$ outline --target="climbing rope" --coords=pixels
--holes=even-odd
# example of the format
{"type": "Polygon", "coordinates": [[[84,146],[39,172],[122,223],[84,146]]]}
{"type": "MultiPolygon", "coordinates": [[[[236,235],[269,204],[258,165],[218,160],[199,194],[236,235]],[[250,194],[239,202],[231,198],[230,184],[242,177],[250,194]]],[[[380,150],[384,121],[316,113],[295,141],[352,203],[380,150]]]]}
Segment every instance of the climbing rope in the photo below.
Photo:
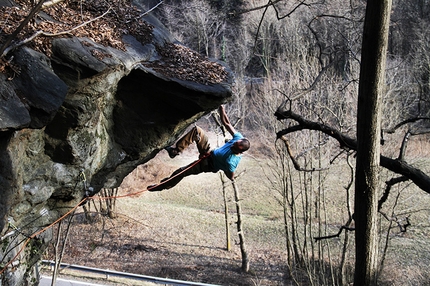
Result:
{"type": "Polygon", "coordinates": [[[87,200],[89,198],[84,198],[82,201],[55,221],[54,222],[29,236],[28,237],[25,241],[23,245],[13,258],[7,263],[6,264],[2,270],[0,270],[0,275],[6,270],[8,266],[12,264],[14,260],[16,260],[23,250],[24,250],[28,243],[38,235],[53,227],[54,225],[58,223],[79,207],[83,201],[87,200]]]}
{"type": "MultiPolygon", "coordinates": [[[[87,183],[84,171],[82,169],[78,176],[78,178],[82,180],[86,192],[84,198],[80,202],[59,218],[49,225],[30,235],[26,235],[21,232],[19,228],[14,225],[10,223],[9,226],[13,229],[15,233],[20,233],[26,237],[27,237],[24,242],[20,249],[10,261],[4,265],[4,266],[0,271],[0,275],[4,273],[9,266],[15,261],[25,248],[32,239],[51,228],[64,219],[73,212],[80,206],[84,205],[87,201],[96,199],[101,200],[116,198],[121,198],[133,196],[137,195],[156,187],[160,184],[158,184],[136,192],[123,195],[106,197],[101,197],[95,198],[94,196],[90,196],[89,194],[91,187],[87,187],[87,183]]],[[[208,153],[203,156],[178,173],[164,181],[161,183],[165,183],[173,179],[182,174],[196,165],[204,159],[210,156],[210,153],[208,153]]],[[[79,182],[74,186],[76,187],[79,182]]]]}

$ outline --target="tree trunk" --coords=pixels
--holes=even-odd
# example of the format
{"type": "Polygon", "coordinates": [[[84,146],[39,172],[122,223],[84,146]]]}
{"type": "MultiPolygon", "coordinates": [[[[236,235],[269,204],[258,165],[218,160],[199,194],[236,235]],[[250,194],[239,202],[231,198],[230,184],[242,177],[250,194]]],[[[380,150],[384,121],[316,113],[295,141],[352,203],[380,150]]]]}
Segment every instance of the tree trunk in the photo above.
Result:
{"type": "Polygon", "coordinates": [[[227,180],[224,174],[220,172],[220,178],[222,183],[223,189],[224,212],[225,218],[226,238],[226,250],[229,251],[231,250],[231,244],[230,225],[229,212],[227,196],[226,190],[227,188],[227,180]]]}
{"type": "Polygon", "coordinates": [[[56,284],[57,278],[59,273],[62,261],[66,247],[69,236],[71,224],[73,218],[76,211],[72,211],[74,212],[70,215],[66,230],[63,236],[61,233],[62,233],[62,228],[61,228],[63,220],[60,220],[59,225],[58,223],[57,238],[56,243],[54,249],[55,259],[54,268],[52,276],[51,286],[57,285],[56,284]],[[61,251],[59,251],[60,243],[61,239],[62,240],[61,251]]]}
{"type": "Polygon", "coordinates": [[[376,285],[377,269],[377,244],[378,240],[377,223],[377,210],[378,198],[377,193],[379,182],[381,105],[384,82],[385,67],[388,33],[391,8],[391,0],[369,0],[367,4],[364,28],[358,102],[357,129],[357,149],[355,199],[356,245],[356,255],[354,285],[358,286],[371,285],[376,285]]]}
{"type": "Polygon", "coordinates": [[[233,180],[233,184],[235,199],[237,214],[237,229],[239,238],[239,242],[241,251],[242,259],[242,267],[241,267],[244,272],[248,272],[249,270],[249,260],[248,253],[246,249],[246,246],[244,232],[242,228],[242,214],[240,202],[239,190],[235,182],[233,180]]]}

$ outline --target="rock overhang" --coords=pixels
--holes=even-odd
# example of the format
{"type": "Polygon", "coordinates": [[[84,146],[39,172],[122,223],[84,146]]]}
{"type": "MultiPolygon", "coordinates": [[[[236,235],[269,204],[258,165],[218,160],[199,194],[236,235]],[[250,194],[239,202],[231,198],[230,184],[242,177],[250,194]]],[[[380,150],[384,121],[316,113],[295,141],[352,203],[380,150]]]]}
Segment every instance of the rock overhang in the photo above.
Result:
{"type": "Polygon", "coordinates": [[[149,15],[144,17],[152,26],[152,41],[144,43],[130,34],[121,36],[125,50],[100,44],[87,37],[66,37],[53,39],[51,52],[47,55],[25,47],[18,48],[13,54],[17,63],[24,68],[11,79],[0,73],[1,88],[0,93],[0,159],[1,163],[0,178],[7,190],[2,194],[0,230],[4,227],[5,218],[12,206],[20,210],[38,207],[46,204],[28,196],[41,192],[38,197],[49,197],[50,205],[60,202],[65,205],[81,199],[84,190],[76,190],[75,179],[83,169],[89,184],[96,189],[117,187],[125,176],[137,166],[153,158],[160,150],[174,141],[191,123],[232,98],[231,86],[234,78],[228,67],[214,60],[206,59],[176,41],[157,20],[149,15]],[[55,169],[62,172],[49,172],[55,169]]]}

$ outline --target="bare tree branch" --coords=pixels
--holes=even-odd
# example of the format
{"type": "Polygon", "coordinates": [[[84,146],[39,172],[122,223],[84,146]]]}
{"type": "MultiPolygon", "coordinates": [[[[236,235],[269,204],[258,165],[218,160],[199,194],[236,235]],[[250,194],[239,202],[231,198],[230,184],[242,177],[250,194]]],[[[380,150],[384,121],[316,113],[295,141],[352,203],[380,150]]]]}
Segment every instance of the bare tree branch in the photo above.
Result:
{"type": "Polygon", "coordinates": [[[393,127],[388,129],[384,129],[385,132],[391,134],[395,132],[396,130],[405,125],[409,123],[418,122],[416,121],[425,120],[430,120],[430,118],[428,117],[416,117],[414,118],[410,118],[403,121],[399,123],[393,127]]]}
{"type": "MultiPolygon", "coordinates": [[[[279,107],[275,114],[278,120],[289,119],[296,121],[298,124],[277,132],[277,137],[278,139],[287,134],[302,130],[310,130],[319,131],[324,133],[337,140],[342,148],[346,148],[350,150],[356,150],[357,146],[357,140],[343,134],[339,131],[324,124],[308,120],[290,110],[284,110],[279,107]]],[[[421,170],[414,167],[401,160],[389,158],[382,155],[380,157],[380,165],[385,168],[395,173],[402,175],[411,180],[420,188],[425,192],[430,193],[430,176],[421,171],[421,170]]]]}
{"type": "Polygon", "coordinates": [[[243,14],[258,10],[265,9],[266,9],[274,4],[275,4],[282,1],[283,0],[276,0],[272,1],[269,1],[267,4],[244,10],[237,12],[236,15],[243,14]]]}
{"type": "Polygon", "coordinates": [[[352,227],[350,227],[350,225],[352,222],[352,216],[347,222],[345,225],[341,226],[338,232],[339,233],[337,233],[333,235],[319,237],[315,237],[314,239],[316,242],[321,240],[328,239],[336,237],[339,237],[343,230],[348,231],[353,231],[356,229],[352,227]]]}
{"type": "Polygon", "coordinates": [[[386,183],[386,187],[384,192],[378,203],[378,211],[380,211],[382,207],[382,206],[388,198],[389,194],[391,190],[392,186],[401,182],[404,182],[409,180],[410,179],[404,176],[400,176],[402,177],[393,178],[388,181],[384,182],[386,183]]]}
{"type": "Polygon", "coordinates": [[[398,219],[395,215],[394,217],[390,217],[386,214],[383,212],[378,212],[388,221],[395,222],[399,228],[400,232],[405,232],[407,231],[407,227],[411,225],[409,218],[410,217],[406,217],[404,218],[405,222],[406,223],[402,223],[403,219],[398,219]]]}
{"type": "Polygon", "coordinates": [[[305,3],[306,0],[301,1],[297,6],[293,8],[290,12],[283,16],[279,17],[279,14],[277,9],[276,8],[275,4],[282,1],[283,0],[269,0],[267,4],[265,5],[254,8],[244,11],[237,13],[241,14],[256,10],[263,9],[264,9],[264,11],[260,19],[259,25],[258,25],[254,42],[254,51],[257,46],[258,37],[260,33],[260,29],[262,24],[265,17],[266,11],[267,13],[268,8],[272,6],[274,9],[276,14],[277,20],[280,20],[284,18],[288,17],[300,7],[300,6],[305,5],[310,5],[305,3]]]}
{"type": "Polygon", "coordinates": [[[273,6],[274,9],[276,14],[277,20],[280,20],[290,16],[293,13],[300,7],[303,5],[308,6],[310,6],[310,4],[306,4],[305,1],[307,0],[304,0],[300,2],[293,8],[287,13],[285,15],[281,16],[279,16],[279,14],[278,10],[274,4],[275,4],[280,1],[273,1],[269,0],[269,5],[270,3],[272,7],[273,6]]]}
{"type": "Polygon", "coordinates": [[[403,160],[404,159],[404,155],[405,155],[407,143],[411,134],[408,130],[405,135],[402,141],[402,142],[398,158],[399,160],[403,160]]]}
{"type": "Polygon", "coordinates": [[[10,44],[17,36],[21,31],[28,23],[41,9],[44,2],[44,0],[40,0],[36,6],[30,11],[29,15],[25,18],[14,32],[8,37],[3,45],[0,49],[0,58],[5,56],[7,54],[5,51],[6,49],[10,44]]]}
{"type": "Polygon", "coordinates": [[[298,131],[305,130],[311,130],[320,131],[326,134],[335,139],[340,143],[341,147],[347,149],[356,150],[356,140],[345,135],[344,135],[339,131],[319,122],[315,122],[308,120],[301,116],[289,110],[284,111],[279,109],[274,113],[278,120],[287,119],[291,119],[297,122],[299,124],[277,132],[277,138],[281,138],[281,136],[298,131]]]}
{"type": "MultiPolygon", "coordinates": [[[[388,197],[391,187],[396,184],[402,182],[409,180],[406,176],[402,176],[400,177],[394,178],[386,182],[387,187],[382,197],[379,201],[378,206],[378,212],[388,221],[395,222],[399,228],[401,232],[407,232],[407,227],[411,225],[408,217],[405,217],[405,223],[402,223],[403,219],[398,219],[396,216],[390,217],[385,213],[381,211],[382,205],[388,197]]],[[[348,221],[345,225],[341,226],[338,233],[331,235],[319,237],[315,237],[314,240],[317,241],[334,238],[340,236],[343,230],[348,231],[353,231],[356,229],[350,226],[354,217],[355,216],[351,215],[348,221]]]]}
{"type": "Polygon", "coordinates": [[[292,153],[292,151],[287,139],[284,135],[280,138],[284,143],[288,154],[293,163],[295,169],[299,171],[309,172],[326,170],[328,168],[316,168],[308,169],[302,168],[292,153]]]}
{"type": "MultiPolygon", "coordinates": [[[[164,2],[162,1],[161,1],[158,3],[153,7],[147,11],[141,14],[137,17],[134,19],[133,20],[137,20],[148,14],[154,10],[164,2]]],[[[132,21],[132,20],[130,20],[125,23],[128,23],[132,21]]]]}

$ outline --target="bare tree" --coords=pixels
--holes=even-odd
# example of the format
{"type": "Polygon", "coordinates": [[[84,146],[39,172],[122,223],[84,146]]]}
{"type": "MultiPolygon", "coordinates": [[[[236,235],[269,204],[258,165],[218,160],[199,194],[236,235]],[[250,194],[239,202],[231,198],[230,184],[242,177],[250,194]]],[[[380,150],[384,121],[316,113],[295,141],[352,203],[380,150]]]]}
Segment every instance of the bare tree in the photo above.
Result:
{"type": "Polygon", "coordinates": [[[244,231],[242,224],[243,222],[242,216],[242,212],[240,200],[241,200],[238,187],[236,181],[233,181],[232,183],[234,191],[235,202],[236,206],[237,218],[237,230],[239,238],[239,243],[241,251],[242,261],[242,267],[241,267],[244,272],[248,272],[249,270],[249,258],[246,243],[244,231]]]}
{"type": "Polygon", "coordinates": [[[59,273],[62,261],[66,247],[67,241],[69,237],[70,227],[71,229],[71,223],[74,217],[75,211],[69,216],[69,219],[66,228],[63,232],[62,227],[63,220],[60,221],[57,227],[57,236],[56,241],[54,247],[54,254],[55,258],[54,263],[54,267],[52,277],[51,286],[52,286],[56,285],[56,281],[59,273]]]}
{"type": "MultiPolygon", "coordinates": [[[[232,183],[234,194],[234,200],[236,208],[236,212],[237,220],[236,222],[237,226],[237,231],[239,238],[239,244],[241,252],[242,260],[242,265],[241,269],[245,272],[249,272],[249,258],[246,243],[244,231],[242,223],[243,223],[242,215],[241,200],[239,189],[237,185],[236,180],[233,180],[232,183]]],[[[226,186],[227,188],[226,180],[226,176],[221,173],[220,177],[223,187],[223,191],[225,211],[226,232],[227,244],[227,250],[230,250],[230,235],[228,213],[228,209],[226,197],[226,186]]],[[[220,117],[214,114],[213,113],[213,117],[216,123],[221,129],[223,136],[225,142],[226,129],[225,127],[221,122],[220,117]]],[[[235,127],[239,121],[240,123],[240,117],[234,124],[235,127]]],[[[236,175],[236,178],[240,176],[244,173],[239,173],[241,174],[236,175]]]]}
{"type": "Polygon", "coordinates": [[[224,213],[225,222],[226,236],[226,250],[229,251],[231,250],[231,243],[230,224],[229,211],[227,195],[227,186],[228,180],[224,174],[220,172],[219,174],[223,189],[223,193],[224,213]]]}
{"type": "Polygon", "coordinates": [[[389,23],[392,4],[390,0],[368,1],[367,6],[364,26],[358,102],[357,129],[357,152],[355,193],[356,253],[354,285],[376,285],[377,277],[378,240],[377,219],[377,210],[379,181],[381,118],[381,110],[382,96],[385,84],[385,70],[389,23]]]}

